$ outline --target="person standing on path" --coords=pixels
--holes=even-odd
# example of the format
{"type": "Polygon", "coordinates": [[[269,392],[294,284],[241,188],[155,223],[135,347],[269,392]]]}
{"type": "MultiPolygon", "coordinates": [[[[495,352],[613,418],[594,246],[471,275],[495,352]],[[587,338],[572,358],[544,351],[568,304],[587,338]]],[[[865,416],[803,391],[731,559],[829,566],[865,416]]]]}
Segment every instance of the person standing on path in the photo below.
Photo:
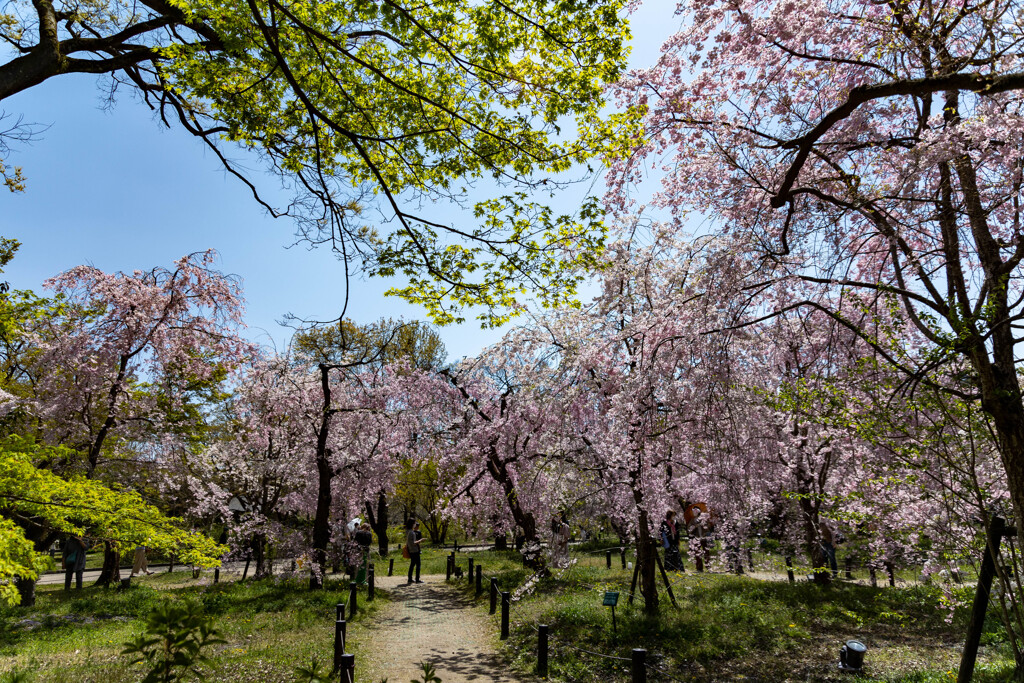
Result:
{"type": "Polygon", "coordinates": [[[419,522],[410,518],[407,523],[406,545],[409,553],[410,563],[408,574],[408,583],[422,583],[420,576],[421,559],[420,554],[420,545],[422,541],[422,535],[419,530],[419,522]],[[415,581],[414,578],[414,567],[415,569],[415,581]]]}
{"type": "Polygon", "coordinates": [[[148,549],[145,545],[136,546],[134,557],[133,569],[130,576],[133,577],[138,574],[144,574],[148,575],[154,573],[148,570],[148,559],[147,557],[148,549]]]}
{"type": "Polygon", "coordinates": [[[83,573],[86,563],[86,553],[88,546],[82,538],[77,536],[72,536],[65,542],[62,553],[61,565],[65,572],[65,591],[71,590],[72,575],[76,580],[76,589],[82,589],[83,573]]]}

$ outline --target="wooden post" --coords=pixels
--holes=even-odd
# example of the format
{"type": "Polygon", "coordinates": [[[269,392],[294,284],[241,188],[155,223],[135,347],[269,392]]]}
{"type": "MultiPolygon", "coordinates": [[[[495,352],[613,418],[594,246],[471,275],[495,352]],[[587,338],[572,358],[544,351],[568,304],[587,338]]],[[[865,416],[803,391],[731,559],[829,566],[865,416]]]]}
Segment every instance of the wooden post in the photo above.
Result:
{"type": "Polygon", "coordinates": [[[344,654],[341,658],[341,675],[340,679],[341,683],[354,683],[354,654],[344,654]]]}
{"type": "Polygon", "coordinates": [[[848,581],[853,579],[852,570],[852,557],[848,556],[845,559],[845,577],[848,581]]]}
{"type": "Polygon", "coordinates": [[[548,674],[548,625],[540,624],[538,627],[538,647],[537,670],[537,675],[545,679],[548,674]]]}
{"type": "Polygon", "coordinates": [[[612,552],[610,549],[606,551],[606,568],[610,570],[611,568],[611,558],[612,552]]]}
{"type": "Polygon", "coordinates": [[[674,607],[678,607],[673,591],[659,554],[654,550],[653,554],[656,559],[657,565],[659,569],[667,590],[667,592],[674,607]]]}
{"type": "Polygon", "coordinates": [[[336,620],[344,620],[346,609],[346,604],[340,602],[336,604],[336,620]]]}
{"type": "Polygon", "coordinates": [[[978,582],[957,679],[957,683],[969,683],[973,676],[982,629],[988,605],[992,581],[995,574],[995,561],[998,556],[1000,543],[1005,530],[1005,519],[996,516],[991,518],[987,533],[978,582]]]}
{"type": "Polygon", "coordinates": [[[219,568],[215,568],[214,577],[214,584],[219,584],[220,570],[219,568]]]}
{"type": "Polygon", "coordinates": [[[620,550],[621,568],[626,569],[627,568],[626,555],[626,548],[621,546],[620,550]]]}
{"type": "Polygon", "coordinates": [[[349,601],[350,609],[350,619],[355,617],[358,611],[357,600],[357,583],[354,581],[350,581],[350,597],[349,601]]]}
{"type": "Polygon", "coordinates": [[[342,618],[338,618],[336,622],[334,645],[334,659],[333,661],[334,671],[340,670],[342,665],[342,656],[344,656],[346,635],[346,621],[342,618]]]}
{"type": "Polygon", "coordinates": [[[490,597],[489,614],[494,615],[496,612],[496,607],[498,591],[497,586],[497,578],[490,578],[490,597]]]}
{"type": "Polygon", "coordinates": [[[647,679],[646,674],[646,649],[635,648],[632,650],[631,663],[631,683],[646,683],[647,679]]]}
{"type": "Polygon", "coordinates": [[[501,633],[500,640],[506,640],[509,636],[509,621],[510,599],[511,593],[506,591],[501,593],[501,633]]]}
{"type": "Polygon", "coordinates": [[[476,566],[475,585],[475,594],[478,598],[482,593],[482,565],[478,563],[476,566]]]}
{"type": "Polygon", "coordinates": [[[453,556],[449,555],[446,562],[446,581],[450,581],[452,574],[453,556]]]}
{"type": "Polygon", "coordinates": [[[375,564],[370,564],[368,568],[367,580],[368,590],[367,600],[370,601],[374,600],[375,594],[375,564]]]}
{"type": "Polygon", "coordinates": [[[787,575],[789,583],[795,583],[795,578],[793,568],[792,559],[790,555],[785,556],[785,561],[787,569],[787,575]]]}
{"type": "Polygon", "coordinates": [[[393,575],[394,562],[394,558],[389,559],[388,575],[389,577],[393,575]]]}
{"type": "Polygon", "coordinates": [[[473,581],[474,569],[474,560],[472,557],[468,557],[468,572],[466,577],[467,583],[471,583],[473,581]]]}

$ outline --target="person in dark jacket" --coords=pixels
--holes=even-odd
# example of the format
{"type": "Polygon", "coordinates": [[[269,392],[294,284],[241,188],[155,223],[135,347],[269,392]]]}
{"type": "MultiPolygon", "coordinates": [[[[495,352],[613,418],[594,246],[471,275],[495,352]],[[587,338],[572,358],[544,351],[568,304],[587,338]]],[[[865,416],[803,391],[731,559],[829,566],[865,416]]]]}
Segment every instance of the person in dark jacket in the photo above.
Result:
{"type": "Polygon", "coordinates": [[[410,558],[410,564],[408,572],[408,583],[423,583],[420,579],[420,545],[422,542],[422,535],[419,529],[419,523],[411,518],[407,522],[406,544],[410,558]],[[414,568],[415,570],[415,581],[414,578],[414,568]]]}
{"type": "Polygon", "coordinates": [[[83,573],[85,568],[88,545],[81,537],[71,536],[64,544],[62,554],[61,565],[65,572],[65,591],[70,591],[72,578],[74,574],[77,589],[82,589],[83,573]]]}
{"type": "Polygon", "coordinates": [[[665,553],[665,569],[669,571],[678,571],[681,567],[681,559],[679,546],[680,538],[680,531],[674,520],[676,514],[674,510],[668,510],[660,525],[659,532],[663,549],[665,553]]]}

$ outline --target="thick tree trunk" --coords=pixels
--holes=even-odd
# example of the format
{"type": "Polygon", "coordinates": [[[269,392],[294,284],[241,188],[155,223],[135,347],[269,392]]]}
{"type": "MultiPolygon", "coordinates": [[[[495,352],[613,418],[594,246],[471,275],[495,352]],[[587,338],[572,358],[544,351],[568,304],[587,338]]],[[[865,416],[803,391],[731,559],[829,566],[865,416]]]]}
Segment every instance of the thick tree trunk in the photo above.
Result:
{"type": "Polygon", "coordinates": [[[514,483],[506,465],[497,454],[496,446],[492,446],[487,465],[488,470],[496,482],[502,486],[508,506],[514,520],[522,533],[523,543],[521,548],[524,565],[545,576],[548,572],[546,561],[542,552],[535,519],[533,514],[523,509],[520,504],[514,483]]]}
{"type": "Polygon", "coordinates": [[[319,589],[323,587],[323,573],[326,569],[327,564],[327,548],[330,538],[330,511],[332,500],[331,484],[333,477],[333,470],[325,459],[318,459],[317,467],[318,475],[318,489],[317,506],[314,521],[312,542],[315,566],[311,570],[310,589],[319,589]]]}
{"type": "Polygon", "coordinates": [[[104,541],[104,558],[101,572],[95,584],[98,586],[106,586],[119,583],[121,579],[120,572],[120,552],[108,541],[104,541]]]}
{"type": "Polygon", "coordinates": [[[378,494],[376,514],[374,514],[373,506],[368,502],[364,504],[371,528],[377,535],[379,552],[382,557],[387,556],[389,549],[389,543],[387,535],[389,522],[389,511],[387,499],[384,493],[382,492],[378,494]]]}
{"type": "Polygon", "coordinates": [[[254,579],[261,579],[267,576],[269,573],[266,563],[266,539],[265,535],[261,533],[256,533],[253,537],[251,546],[253,559],[255,560],[254,579]]]}
{"type": "Polygon", "coordinates": [[[329,375],[330,368],[324,364],[319,364],[323,400],[320,425],[317,431],[316,460],[318,483],[317,505],[314,520],[312,539],[314,565],[311,569],[310,589],[323,589],[323,575],[326,570],[328,544],[330,540],[330,511],[332,500],[331,484],[335,473],[330,462],[331,451],[327,446],[330,427],[333,413],[329,375]]]}
{"type": "Polygon", "coordinates": [[[650,534],[650,520],[646,510],[641,509],[640,513],[636,559],[638,566],[640,592],[644,599],[644,612],[649,615],[656,615],[659,611],[659,597],[657,589],[657,568],[656,559],[657,547],[654,540],[650,534]]]}
{"type": "Polygon", "coordinates": [[[826,566],[828,562],[821,544],[819,534],[819,516],[817,507],[812,502],[807,494],[801,491],[801,495],[799,499],[802,517],[804,536],[807,551],[814,569],[814,583],[821,585],[829,585],[832,579],[830,569],[826,566]]]}
{"type": "Polygon", "coordinates": [[[19,576],[14,576],[15,585],[20,597],[20,607],[31,607],[35,605],[35,593],[36,581],[32,579],[25,579],[19,576]]]}

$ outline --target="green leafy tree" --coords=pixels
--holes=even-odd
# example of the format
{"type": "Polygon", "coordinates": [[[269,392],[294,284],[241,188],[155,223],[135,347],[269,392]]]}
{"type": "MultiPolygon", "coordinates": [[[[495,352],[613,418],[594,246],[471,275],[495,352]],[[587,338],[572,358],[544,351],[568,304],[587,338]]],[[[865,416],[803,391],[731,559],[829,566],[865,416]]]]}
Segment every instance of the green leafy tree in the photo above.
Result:
{"type": "Polygon", "coordinates": [[[429,324],[419,321],[406,322],[389,318],[383,318],[375,322],[361,325],[347,319],[338,324],[314,326],[297,332],[292,341],[298,359],[304,363],[315,364],[320,363],[340,365],[353,364],[378,367],[399,362],[404,362],[415,368],[426,370],[440,369],[444,364],[447,353],[439,335],[429,324]]]}
{"type": "MultiPolygon", "coordinates": [[[[597,126],[568,135],[602,110],[604,85],[617,79],[624,68],[628,33],[621,0],[436,0],[427,4],[400,0],[245,0],[47,1],[10,0],[0,11],[0,37],[15,55],[0,66],[0,100],[67,73],[108,74],[114,87],[133,87],[168,125],[178,125],[204,142],[273,215],[293,215],[305,237],[335,249],[346,265],[361,264],[374,276],[406,275],[411,284],[391,292],[424,305],[437,323],[459,320],[462,306],[480,305],[484,323],[499,324],[516,308],[516,297],[531,288],[552,305],[572,298],[582,276],[575,268],[591,266],[604,237],[596,200],[587,200],[576,217],[559,216],[533,198],[556,188],[560,174],[594,156],[597,126]],[[240,147],[256,153],[295,193],[288,208],[272,207],[260,194],[255,175],[229,159],[229,150],[240,147]],[[462,218],[445,223],[419,210],[442,200],[464,206],[462,218]],[[392,227],[382,233],[368,226],[362,216],[367,208],[379,209],[392,227]]],[[[4,171],[9,186],[22,183],[17,173],[4,171]]],[[[16,127],[7,137],[32,133],[16,127]]],[[[630,123],[625,117],[602,129],[630,123]]]]}
{"type": "Polygon", "coordinates": [[[25,528],[31,528],[84,536],[124,546],[145,545],[161,551],[173,551],[185,562],[209,567],[219,565],[219,556],[228,550],[206,536],[186,529],[179,520],[166,516],[133,491],[117,490],[98,481],[80,476],[65,479],[38,465],[42,462],[61,461],[75,456],[64,447],[39,445],[22,437],[10,436],[0,441],[0,600],[15,605],[26,596],[15,581],[34,581],[42,570],[49,566],[49,558],[39,552],[25,534],[25,528]]]}

